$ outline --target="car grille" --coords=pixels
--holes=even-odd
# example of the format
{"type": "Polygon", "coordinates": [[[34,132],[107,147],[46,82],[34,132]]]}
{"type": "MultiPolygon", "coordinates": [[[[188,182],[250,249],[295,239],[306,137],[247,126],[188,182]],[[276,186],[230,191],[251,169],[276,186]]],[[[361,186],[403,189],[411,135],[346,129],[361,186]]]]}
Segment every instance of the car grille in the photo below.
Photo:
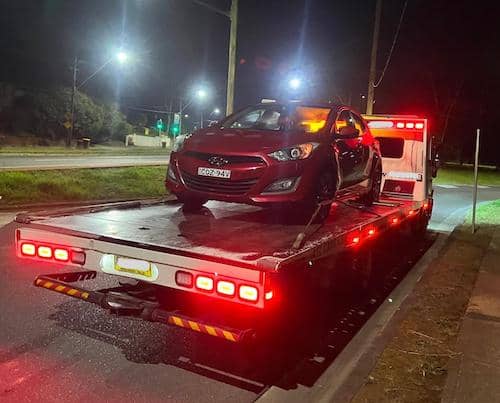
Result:
{"type": "Polygon", "coordinates": [[[181,171],[185,184],[190,188],[197,191],[233,195],[242,195],[248,192],[253,185],[257,183],[258,179],[233,180],[227,179],[207,177],[190,174],[184,171],[181,171]]]}
{"type": "Polygon", "coordinates": [[[195,158],[202,161],[209,162],[210,157],[219,157],[225,159],[230,164],[242,164],[246,163],[261,164],[265,164],[264,160],[260,157],[256,156],[234,155],[219,155],[192,151],[188,151],[184,154],[190,157],[195,158]]]}

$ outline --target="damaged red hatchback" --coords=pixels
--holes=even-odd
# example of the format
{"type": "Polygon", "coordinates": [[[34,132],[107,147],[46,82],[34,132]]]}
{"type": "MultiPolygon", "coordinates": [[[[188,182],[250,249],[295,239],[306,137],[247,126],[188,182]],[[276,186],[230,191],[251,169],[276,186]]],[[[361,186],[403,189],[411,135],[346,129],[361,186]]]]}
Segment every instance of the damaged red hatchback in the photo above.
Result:
{"type": "Polygon", "coordinates": [[[300,205],[301,209],[317,206],[321,201],[329,211],[328,201],[343,195],[357,196],[365,204],[370,205],[378,198],[382,174],[381,159],[378,145],[362,117],[350,108],[339,105],[323,105],[263,103],[243,109],[229,116],[216,125],[176,139],[167,174],[166,185],[186,207],[195,208],[210,200],[262,205],[300,205]]]}

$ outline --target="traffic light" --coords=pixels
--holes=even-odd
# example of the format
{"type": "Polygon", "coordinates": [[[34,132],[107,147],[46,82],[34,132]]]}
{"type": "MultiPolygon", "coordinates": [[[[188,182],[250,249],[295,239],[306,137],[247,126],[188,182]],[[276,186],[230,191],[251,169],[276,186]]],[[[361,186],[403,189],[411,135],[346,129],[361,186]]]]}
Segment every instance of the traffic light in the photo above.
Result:
{"type": "Polygon", "coordinates": [[[175,124],[175,123],[171,125],[171,134],[175,136],[179,134],[179,124],[175,124]]]}
{"type": "Polygon", "coordinates": [[[163,131],[164,129],[164,125],[162,119],[158,119],[156,123],[156,127],[158,130],[159,131],[163,131]]]}
{"type": "Polygon", "coordinates": [[[173,123],[171,124],[170,131],[171,133],[174,137],[180,134],[180,117],[181,117],[180,113],[174,113],[173,116],[173,123]]]}

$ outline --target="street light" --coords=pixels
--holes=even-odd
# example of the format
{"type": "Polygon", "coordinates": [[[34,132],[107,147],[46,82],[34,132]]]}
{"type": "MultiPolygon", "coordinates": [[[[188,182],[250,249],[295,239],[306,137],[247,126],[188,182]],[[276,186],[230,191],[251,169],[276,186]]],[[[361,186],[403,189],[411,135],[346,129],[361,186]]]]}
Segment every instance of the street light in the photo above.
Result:
{"type": "Polygon", "coordinates": [[[215,108],[213,111],[214,116],[215,115],[219,115],[220,114],[220,110],[219,108],[215,108]]]}
{"type": "Polygon", "coordinates": [[[205,98],[206,98],[207,94],[207,92],[203,89],[198,89],[196,92],[196,96],[201,100],[205,98]]]}
{"type": "Polygon", "coordinates": [[[70,148],[72,140],[74,136],[74,124],[75,102],[76,92],[95,76],[103,69],[114,60],[116,59],[120,64],[124,64],[128,59],[128,55],[125,51],[121,50],[110,58],[97,69],[89,76],[78,85],[77,84],[77,78],[78,66],[79,62],[78,57],[75,56],[73,66],[73,82],[71,100],[71,109],[70,113],[71,121],[71,125],[70,130],[67,137],[66,144],[70,148]]]}
{"type": "Polygon", "coordinates": [[[300,79],[296,77],[295,77],[291,79],[290,78],[289,85],[292,90],[296,90],[300,88],[301,84],[302,84],[300,79]]]}

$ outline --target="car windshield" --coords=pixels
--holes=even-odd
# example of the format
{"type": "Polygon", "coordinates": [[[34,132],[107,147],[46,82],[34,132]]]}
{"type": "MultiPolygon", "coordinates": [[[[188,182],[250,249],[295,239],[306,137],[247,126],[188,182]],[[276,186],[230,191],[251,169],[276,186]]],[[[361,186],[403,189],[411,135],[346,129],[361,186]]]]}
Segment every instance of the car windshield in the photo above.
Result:
{"type": "Polygon", "coordinates": [[[249,107],[227,118],[222,124],[223,127],[237,129],[278,131],[283,130],[299,129],[309,133],[315,133],[321,130],[326,124],[331,109],[322,107],[278,105],[279,104],[264,104],[261,105],[249,107]]]}

